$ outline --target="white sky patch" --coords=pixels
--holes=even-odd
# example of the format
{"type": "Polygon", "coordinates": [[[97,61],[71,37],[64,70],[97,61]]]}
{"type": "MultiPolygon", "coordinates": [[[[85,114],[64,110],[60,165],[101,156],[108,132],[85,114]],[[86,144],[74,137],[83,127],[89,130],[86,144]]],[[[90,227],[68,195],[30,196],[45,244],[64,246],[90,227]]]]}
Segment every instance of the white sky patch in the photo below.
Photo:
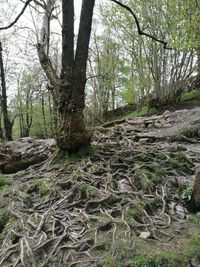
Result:
{"type": "MultiPolygon", "coordinates": [[[[19,19],[17,23],[11,28],[7,30],[0,31],[0,38],[3,43],[4,55],[3,53],[4,58],[6,73],[6,79],[8,91],[8,99],[12,98],[15,94],[17,90],[18,82],[23,72],[27,72],[33,67],[39,64],[36,48],[37,40],[42,24],[42,20],[44,11],[41,8],[39,9],[40,13],[36,12],[34,8],[28,7],[27,8],[24,13],[19,19]]],[[[21,11],[24,5],[24,3],[20,0],[0,0],[0,27],[9,25],[16,17],[21,11]]],[[[52,32],[51,41],[58,44],[59,52],[61,55],[61,30],[62,18],[61,7],[62,3],[61,0],[57,0],[56,4],[58,7],[54,12],[54,14],[58,15],[58,20],[54,19],[51,22],[51,30],[52,32]]],[[[75,34],[77,37],[79,24],[81,8],[82,4],[82,0],[74,0],[75,14],[75,34]]],[[[97,23],[94,24],[97,25],[97,29],[95,25],[95,32],[101,33],[101,25],[97,23]]],[[[94,13],[94,22],[97,20],[98,16],[97,8],[96,8],[94,13]]],[[[96,1],[96,7],[97,7],[98,1],[96,1]]],[[[33,2],[31,5],[35,6],[33,2]]]]}

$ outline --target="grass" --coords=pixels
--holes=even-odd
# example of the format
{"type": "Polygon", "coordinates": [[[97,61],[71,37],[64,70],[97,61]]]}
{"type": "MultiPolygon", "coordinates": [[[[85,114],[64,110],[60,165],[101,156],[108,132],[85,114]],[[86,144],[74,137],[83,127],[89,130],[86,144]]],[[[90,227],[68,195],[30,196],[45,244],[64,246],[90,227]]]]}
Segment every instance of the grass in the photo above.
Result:
{"type": "Polygon", "coordinates": [[[133,119],[137,117],[146,116],[152,115],[156,113],[157,113],[157,109],[155,108],[149,108],[148,106],[144,106],[140,111],[136,111],[136,110],[132,112],[130,112],[124,115],[118,116],[113,117],[109,119],[110,121],[114,120],[127,119],[133,119]]]}
{"type": "Polygon", "coordinates": [[[4,190],[4,188],[9,186],[12,185],[12,182],[5,176],[1,174],[0,175],[0,191],[4,190]]]}
{"type": "Polygon", "coordinates": [[[76,153],[69,154],[68,152],[59,154],[58,155],[54,160],[53,163],[56,164],[67,164],[74,161],[81,159],[85,157],[94,155],[96,150],[96,149],[95,145],[91,144],[91,145],[85,148],[81,149],[76,153]]]}
{"type": "Polygon", "coordinates": [[[184,224],[184,231],[179,235],[174,236],[171,240],[163,242],[164,241],[155,243],[155,240],[142,240],[136,236],[133,236],[134,247],[129,247],[124,239],[119,238],[115,240],[115,255],[108,251],[103,254],[104,264],[103,266],[108,267],[171,267],[187,267],[191,266],[190,262],[192,258],[199,262],[200,260],[200,252],[199,248],[200,240],[200,215],[195,215],[189,222],[184,224]],[[188,233],[188,228],[190,230],[188,233]]]}
{"type": "Polygon", "coordinates": [[[200,125],[196,125],[196,126],[186,129],[182,131],[182,135],[183,135],[189,138],[195,137],[200,135],[200,125]]]}
{"type": "Polygon", "coordinates": [[[192,101],[192,100],[196,101],[199,100],[200,102],[200,90],[192,90],[192,91],[184,93],[180,98],[180,102],[192,101]]]}
{"type": "Polygon", "coordinates": [[[51,190],[44,181],[38,179],[37,178],[33,184],[32,184],[30,188],[27,192],[27,194],[30,194],[34,192],[38,193],[40,196],[44,196],[49,194],[51,190]]]}

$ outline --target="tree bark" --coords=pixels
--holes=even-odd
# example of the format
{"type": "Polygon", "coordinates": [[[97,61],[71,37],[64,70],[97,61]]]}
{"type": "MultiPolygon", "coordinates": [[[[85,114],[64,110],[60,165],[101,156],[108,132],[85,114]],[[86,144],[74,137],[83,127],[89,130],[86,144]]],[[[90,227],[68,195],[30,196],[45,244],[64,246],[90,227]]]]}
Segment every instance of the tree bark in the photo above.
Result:
{"type": "Polygon", "coordinates": [[[73,0],[67,0],[69,1],[62,0],[63,10],[62,42],[62,69],[60,79],[60,100],[59,104],[60,124],[60,128],[57,137],[57,143],[60,151],[66,151],[70,153],[77,152],[77,151],[90,145],[90,141],[91,137],[85,126],[83,112],[85,105],[85,95],[86,75],[86,71],[88,54],[88,50],[90,38],[93,13],[93,11],[95,0],[83,0],[82,5],[77,46],[75,58],[74,57],[74,5],[73,0]]]}
{"type": "MultiPolygon", "coordinates": [[[[82,6],[78,37],[76,53],[75,54],[74,41],[74,0],[62,0],[62,12],[63,16],[62,29],[62,65],[60,79],[58,78],[45,49],[46,42],[41,43],[37,46],[40,62],[53,88],[52,92],[55,105],[58,109],[58,118],[59,128],[56,134],[57,144],[60,151],[70,153],[77,152],[81,149],[90,145],[90,141],[91,137],[85,126],[83,112],[85,105],[86,66],[87,67],[88,52],[91,30],[93,12],[95,0],[82,0],[82,6]]],[[[46,34],[49,34],[49,31],[45,31],[46,34]]],[[[51,20],[49,16],[47,20],[51,20]]]]}
{"type": "Polygon", "coordinates": [[[199,212],[200,210],[200,171],[198,171],[195,178],[193,189],[192,196],[189,206],[190,210],[194,212],[199,212]]]}
{"type": "Polygon", "coordinates": [[[0,64],[1,80],[2,94],[1,98],[1,102],[3,117],[4,130],[5,138],[6,141],[11,141],[12,139],[12,131],[13,123],[10,121],[8,113],[7,100],[6,84],[5,77],[4,66],[3,61],[2,48],[2,44],[0,40],[0,64]]]}

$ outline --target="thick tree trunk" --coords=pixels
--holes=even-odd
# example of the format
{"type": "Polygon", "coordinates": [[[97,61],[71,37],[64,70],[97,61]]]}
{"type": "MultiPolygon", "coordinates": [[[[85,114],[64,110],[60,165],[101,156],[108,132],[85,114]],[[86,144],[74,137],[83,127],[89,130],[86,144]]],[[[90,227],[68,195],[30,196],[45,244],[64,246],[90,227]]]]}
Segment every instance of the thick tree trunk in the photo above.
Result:
{"type": "Polygon", "coordinates": [[[61,102],[59,107],[60,121],[60,127],[57,138],[57,144],[60,151],[66,151],[70,153],[77,152],[77,151],[86,147],[90,145],[90,141],[91,137],[85,126],[83,113],[85,102],[85,96],[84,92],[85,88],[85,80],[81,80],[79,74],[75,71],[70,74],[68,73],[68,84],[61,84],[62,96],[61,100],[65,99],[65,102],[61,102]]]}
{"type": "Polygon", "coordinates": [[[60,100],[59,104],[60,124],[60,129],[58,133],[57,140],[58,147],[62,151],[66,151],[70,153],[76,152],[85,147],[90,146],[90,135],[85,126],[83,112],[85,105],[85,94],[86,74],[86,70],[88,54],[89,41],[90,39],[93,11],[95,0],[83,0],[82,5],[76,54],[74,58],[74,0],[62,1],[63,13],[62,38],[62,68],[60,80],[60,100]]]}
{"type": "Polygon", "coordinates": [[[1,103],[3,116],[4,128],[5,140],[7,141],[11,141],[12,139],[12,131],[13,123],[10,121],[8,113],[7,102],[7,98],[6,85],[4,69],[3,59],[2,50],[2,44],[0,40],[0,63],[1,81],[2,92],[1,103]]]}
{"type": "MultiPolygon", "coordinates": [[[[59,128],[56,135],[57,143],[58,147],[61,152],[68,152],[70,153],[77,152],[81,149],[90,145],[90,135],[85,126],[83,112],[85,105],[86,68],[87,64],[88,52],[91,30],[93,11],[95,0],[82,0],[82,5],[76,53],[74,47],[74,0],[62,0],[62,11],[63,15],[62,30],[62,70],[61,68],[60,82],[45,50],[46,43],[41,43],[37,46],[40,62],[53,88],[52,94],[59,114],[58,118],[59,128]]],[[[49,31],[44,32],[48,35],[49,31]]],[[[50,17],[48,17],[48,21],[50,21],[50,17]]]]}

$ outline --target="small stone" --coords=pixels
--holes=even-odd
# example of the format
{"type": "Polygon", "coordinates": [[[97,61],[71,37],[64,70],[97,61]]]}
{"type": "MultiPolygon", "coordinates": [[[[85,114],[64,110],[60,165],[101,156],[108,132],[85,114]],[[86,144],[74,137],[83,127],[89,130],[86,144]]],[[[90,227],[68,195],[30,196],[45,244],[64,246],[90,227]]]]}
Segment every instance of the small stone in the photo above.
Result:
{"type": "Polygon", "coordinates": [[[177,152],[178,150],[178,145],[176,144],[172,145],[169,145],[166,149],[168,150],[166,151],[173,152],[177,152]]]}
{"type": "Polygon", "coordinates": [[[161,126],[164,128],[168,128],[172,127],[172,124],[168,123],[166,123],[161,126]]]}
{"type": "Polygon", "coordinates": [[[148,230],[148,232],[141,232],[139,237],[142,239],[146,240],[147,239],[151,236],[151,234],[148,230]]]}
{"type": "Polygon", "coordinates": [[[156,127],[154,128],[161,128],[162,126],[162,124],[161,124],[157,122],[156,122],[154,126],[156,127]]]}
{"type": "Polygon", "coordinates": [[[118,183],[118,187],[119,191],[124,192],[130,192],[132,189],[129,184],[129,182],[125,179],[121,179],[123,180],[119,180],[118,183]]]}
{"type": "Polygon", "coordinates": [[[172,113],[168,110],[167,110],[163,113],[163,117],[166,118],[170,116],[171,114],[172,113]]]}
{"type": "Polygon", "coordinates": [[[138,141],[142,144],[144,144],[150,142],[150,138],[142,138],[138,141]]]}
{"type": "Polygon", "coordinates": [[[178,204],[175,206],[176,213],[175,211],[176,215],[176,217],[181,220],[185,219],[186,217],[186,210],[182,205],[178,204]]]}

